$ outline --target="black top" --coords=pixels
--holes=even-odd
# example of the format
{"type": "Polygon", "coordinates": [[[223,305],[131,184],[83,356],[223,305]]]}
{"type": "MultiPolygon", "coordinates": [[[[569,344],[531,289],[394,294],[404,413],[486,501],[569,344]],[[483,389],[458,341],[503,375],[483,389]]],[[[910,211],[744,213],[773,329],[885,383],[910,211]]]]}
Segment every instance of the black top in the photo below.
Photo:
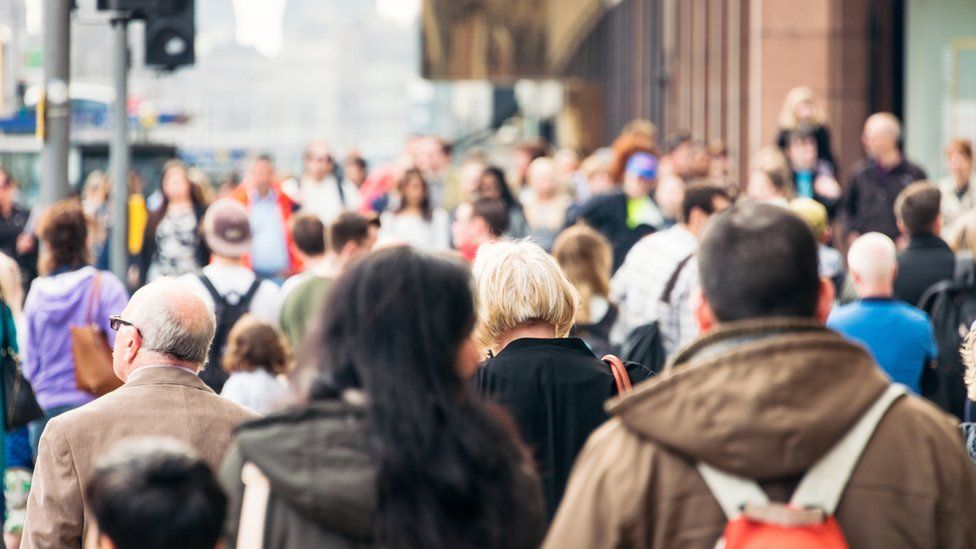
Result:
{"type": "Polygon", "coordinates": [[[896,240],[899,234],[894,212],[894,203],[898,194],[911,183],[918,180],[926,179],[926,173],[919,167],[903,159],[901,163],[886,173],[875,161],[863,162],[852,178],[843,201],[843,211],[847,225],[847,230],[862,234],[874,231],[880,232],[896,240]]]}
{"type": "Polygon", "coordinates": [[[917,235],[911,239],[906,249],[901,252],[898,257],[898,274],[894,284],[895,296],[913,306],[918,306],[920,300],[925,291],[935,283],[953,278],[955,259],[951,249],[938,235],[917,235]]]}
{"type": "Polygon", "coordinates": [[[640,225],[634,228],[628,226],[627,196],[622,192],[618,191],[612,193],[596,195],[580,207],[576,215],[569,218],[567,225],[571,225],[580,219],[605,236],[611,243],[613,250],[613,270],[616,271],[622,264],[630,248],[644,236],[653,232],[659,228],[646,225],[640,225]]]}
{"type": "MultiPolygon", "coordinates": [[[[538,468],[546,501],[548,520],[552,519],[561,498],[574,461],[590,433],[608,418],[603,408],[604,402],[616,393],[615,382],[609,367],[592,353],[581,339],[573,338],[548,339],[523,338],[511,342],[497,355],[487,360],[479,370],[476,381],[480,393],[503,406],[512,416],[524,441],[530,446],[538,468]]],[[[634,385],[650,376],[650,372],[641,366],[628,364],[628,372],[634,385]]]]}

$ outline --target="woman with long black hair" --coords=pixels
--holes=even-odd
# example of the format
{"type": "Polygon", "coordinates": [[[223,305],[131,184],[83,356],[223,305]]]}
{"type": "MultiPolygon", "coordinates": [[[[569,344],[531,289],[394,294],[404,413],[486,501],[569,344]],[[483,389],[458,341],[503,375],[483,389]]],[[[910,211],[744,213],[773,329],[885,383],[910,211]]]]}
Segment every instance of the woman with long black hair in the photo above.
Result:
{"type": "Polygon", "coordinates": [[[223,466],[223,481],[230,497],[228,547],[237,546],[237,540],[263,539],[269,548],[381,546],[423,548],[527,548],[539,545],[544,527],[541,493],[528,456],[504,418],[473,394],[467,383],[477,368],[479,354],[471,338],[476,317],[468,270],[456,262],[403,247],[377,252],[358,263],[336,282],[300,357],[302,366],[294,373],[295,386],[304,387],[304,405],[242,426],[223,466]],[[267,512],[251,515],[246,501],[267,501],[267,512]],[[261,477],[268,479],[271,493],[261,492],[261,477]]]}

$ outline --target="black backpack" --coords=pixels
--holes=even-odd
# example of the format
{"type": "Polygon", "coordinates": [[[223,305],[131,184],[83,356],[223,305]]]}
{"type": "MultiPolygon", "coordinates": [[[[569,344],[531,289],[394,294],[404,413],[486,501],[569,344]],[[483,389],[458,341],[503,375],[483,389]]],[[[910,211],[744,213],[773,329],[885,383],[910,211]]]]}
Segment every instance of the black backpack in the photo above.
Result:
{"type": "Polygon", "coordinates": [[[250,304],[262,281],[260,278],[256,278],[243,296],[235,292],[230,292],[225,295],[221,295],[211,281],[204,275],[199,275],[200,280],[210,294],[215,304],[216,328],[215,335],[209,351],[207,362],[199,377],[219,395],[229,375],[222,367],[221,360],[224,353],[229,333],[235,324],[243,315],[249,311],[250,304]]]}
{"type": "Polygon", "coordinates": [[[964,255],[957,258],[954,277],[950,280],[941,281],[931,286],[923,295],[917,306],[927,313],[932,321],[939,352],[935,370],[926,367],[922,380],[922,392],[925,397],[934,402],[947,412],[962,419],[967,398],[964,380],[964,366],[961,358],[960,349],[976,318],[976,263],[971,256],[964,255]]]}
{"type": "MultiPolygon", "coordinates": [[[[658,319],[633,329],[627,336],[621,348],[620,358],[628,362],[635,362],[643,365],[654,374],[660,374],[664,368],[667,358],[658,319]]],[[[671,294],[684,267],[695,255],[691,254],[679,262],[667,282],[660,297],[660,301],[666,304],[670,303],[671,294]]],[[[650,306],[657,306],[656,302],[650,306]]]]}

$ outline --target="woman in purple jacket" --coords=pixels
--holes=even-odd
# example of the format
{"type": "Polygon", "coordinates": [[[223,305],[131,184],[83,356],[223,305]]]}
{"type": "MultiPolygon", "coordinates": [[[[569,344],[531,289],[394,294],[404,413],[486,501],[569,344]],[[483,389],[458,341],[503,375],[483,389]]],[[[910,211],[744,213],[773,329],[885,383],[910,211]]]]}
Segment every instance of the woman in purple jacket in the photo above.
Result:
{"type": "Polygon", "coordinates": [[[114,342],[115,332],[109,329],[109,315],[122,311],[129,298],[123,283],[111,273],[99,271],[89,265],[88,224],[80,204],[72,199],[55,204],[43,214],[38,229],[42,246],[38,270],[44,275],[33,282],[25,302],[24,373],[32,386],[46,417],[29,424],[31,447],[36,456],[38,442],[48,419],[92,401],[96,396],[77,388],[76,384],[70,327],[84,325],[90,321],[107,334],[111,346],[114,342]],[[99,280],[97,296],[93,292],[96,276],[99,280]]]}

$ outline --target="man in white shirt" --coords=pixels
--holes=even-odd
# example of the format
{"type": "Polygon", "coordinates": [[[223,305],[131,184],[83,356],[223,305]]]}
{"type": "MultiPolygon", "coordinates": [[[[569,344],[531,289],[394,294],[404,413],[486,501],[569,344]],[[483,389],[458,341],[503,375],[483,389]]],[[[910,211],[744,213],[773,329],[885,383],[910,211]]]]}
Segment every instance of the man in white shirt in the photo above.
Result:
{"type": "Polygon", "coordinates": [[[357,209],[360,199],[357,187],[350,181],[337,177],[335,162],[328,145],[322,141],[314,141],[307,146],[304,156],[304,172],[299,180],[291,179],[283,183],[283,190],[295,203],[299,204],[302,211],[314,214],[327,226],[344,211],[357,209]]]}
{"type": "Polygon", "coordinates": [[[685,189],[680,222],[672,228],[646,236],[633,246],[620,269],[615,273],[611,282],[610,300],[618,304],[625,327],[623,333],[628,334],[633,330],[658,319],[666,353],[670,353],[698,335],[692,300],[694,283],[697,277],[688,274],[697,274],[697,265],[693,257],[697,250],[699,238],[711,216],[729,207],[731,203],[728,192],[721,186],[708,183],[694,183],[685,189]],[[675,278],[670,295],[663,297],[664,289],[675,278]]]}

